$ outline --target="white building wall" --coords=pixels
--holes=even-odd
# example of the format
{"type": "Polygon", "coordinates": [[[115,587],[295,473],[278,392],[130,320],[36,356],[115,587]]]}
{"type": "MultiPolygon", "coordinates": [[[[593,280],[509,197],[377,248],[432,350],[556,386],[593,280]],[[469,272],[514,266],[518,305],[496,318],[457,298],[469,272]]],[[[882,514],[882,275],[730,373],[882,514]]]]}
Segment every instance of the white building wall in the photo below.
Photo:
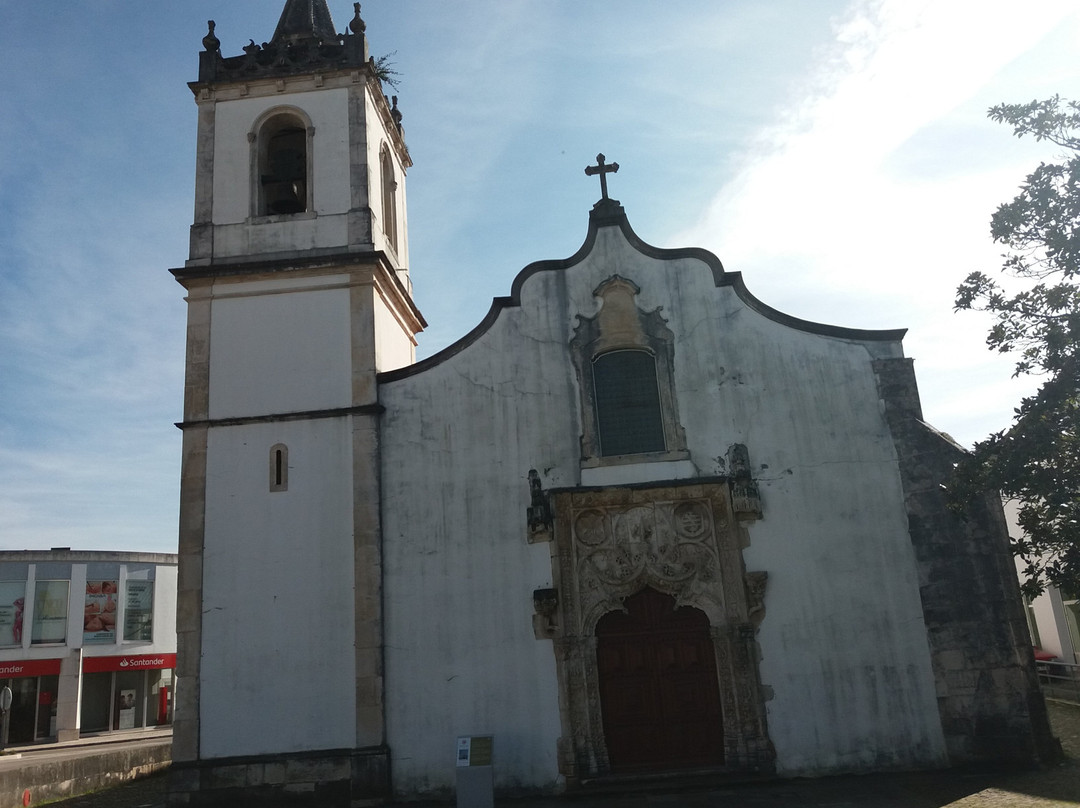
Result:
{"type": "Polygon", "coordinates": [[[3,582],[24,583],[23,635],[21,644],[0,647],[0,660],[21,659],[25,660],[54,659],[67,654],[69,650],[83,648],[86,657],[143,654],[176,653],[176,614],[177,568],[175,563],[131,560],[132,553],[110,553],[106,551],[59,551],[0,551],[0,564],[18,563],[27,565],[26,577],[0,577],[3,582]],[[97,568],[108,567],[117,570],[104,579],[117,581],[115,641],[84,644],[84,629],[87,581],[101,577],[88,575],[88,563],[97,568]],[[68,581],[66,639],[60,643],[32,644],[36,582],[47,580],[64,580],[68,581]],[[127,580],[154,580],[153,599],[153,641],[125,640],[123,636],[125,623],[127,580]],[[70,574],[59,576],[49,570],[70,567],[70,574]],[[78,560],[79,556],[93,556],[91,561],[78,560]],[[40,558],[30,561],[23,560],[31,556],[40,558]]]}
{"type": "Polygon", "coordinates": [[[381,371],[387,371],[407,366],[415,361],[415,344],[409,329],[405,328],[381,299],[376,298],[373,309],[374,313],[375,332],[378,336],[375,347],[375,355],[376,367],[381,371]]]}
{"type": "Polygon", "coordinates": [[[210,373],[210,416],[216,418],[295,412],[348,406],[351,402],[350,297],[345,275],[291,282],[231,284],[223,292],[233,296],[214,299],[211,326],[210,373]]]}
{"type": "Polygon", "coordinates": [[[408,241],[405,168],[396,149],[392,146],[373,98],[370,94],[365,94],[365,119],[367,123],[366,156],[368,171],[368,197],[374,216],[372,239],[375,249],[386,250],[397,257],[400,267],[408,267],[408,241]],[[397,186],[395,196],[395,212],[397,220],[397,247],[390,245],[384,233],[386,212],[382,208],[381,152],[385,143],[392,158],[397,186]]]}
{"type": "Polygon", "coordinates": [[[340,169],[349,164],[348,88],[289,93],[286,104],[278,95],[233,100],[216,104],[214,139],[213,216],[215,228],[213,251],[216,259],[264,254],[285,253],[336,246],[343,248],[348,244],[347,214],[351,207],[349,173],[340,169]],[[311,141],[311,185],[313,211],[295,216],[252,218],[254,189],[252,143],[249,137],[261,119],[275,110],[301,110],[310,120],[315,132],[311,141]]]}
{"type": "MultiPolygon", "coordinates": [[[[169,652],[176,652],[176,597],[178,578],[178,568],[174,566],[158,566],[155,571],[155,600],[153,606],[154,621],[153,640],[147,653],[169,652]],[[158,597],[158,591],[164,594],[158,597]]],[[[124,578],[134,577],[128,572],[124,578]]],[[[121,592],[126,591],[122,585],[121,592]]]]}
{"type": "Polygon", "coordinates": [[[201,722],[202,756],[213,757],[352,747],[356,741],[353,607],[352,466],[350,419],[337,418],[220,428],[209,431],[202,626],[204,647],[231,650],[202,657],[201,722]],[[271,447],[281,442],[288,447],[288,491],[269,492],[269,456],[271,447]]]}
{"type": "MultiPolygon", "coordinates": [[[[1067,663],[1080,663],[1080,648],[1075,647],[1066,612],[1061,591],[1054,587],[1048,587],[1028,605],[1024,606],[1030,609],[1029,617],[1034,619],[1038,632],[1038,647],[1067,663]]],[[[1018,522],[1019,503],[1013,500],[1003,502],[1003,507],[1010,533],[1013,537],[1022,535],[1018,522]]],[[[1018,580],[1022,583],[1025,579],[1023,572],[1026,563],[1018,557],[1014,559],[1018,580]]],[[[1036,644],[1033,637],[1031,643],[1036,644]]]]}
{"type": "MultiPolygon", "coordinates": [[[[730,287],[716,288],[710,268],[694,258],[663,262],[630,249],[617,228],[600,228],[595,248],[583,262],[566,271],[540,271],[523,283],[520,308],[507,309],[475,344],[418,375],[382,385],[387,641],[387,718],[397,789],[449,788],[453,777],[449,754],[455,734],[494,732],[502,785],[548,786],[557,776],[558,700],[552,644],[533,637],[531,592],[551,585],[549,548],[526,543],[527,471],[539,469],[546,489],[579,484],[580,399],[568,348],[578,314],[591,317],[598,308],[592,290],[616,272],[641,287],[636,306],[647,311],[660,306],[675,336],[675,378],[680,415],[694,467],[700,476],[723,473],[721,459],[733,442],[747,444],[763,497],[764,518],[750,527],[751,546],[744,552],[747,569],[769,572],[765,618],[758,637],[762,650],[761,679],[774,695],[768,703],[769,730],[781,774],[854,768],[867,763],[901,765],[944,763],[945,753],[905,511],[891,438],[880,410],[867,344],[805,333],[765,318],[742,303],[730,287]]],[[[876,344],[874,356],[900,356],[899,344],[876,344]]],[[[668,478],[671,470],[657,463],[655,479],[668,478]]],[[[649,464],[638,464],[639,479],[649,479],[649,464]]]]}
{"type": "Polygon", "coordinates": [[[256,122],[273,110],[300,110],[308,116],[314,129],[312,186],[315,213],[345,213],[350,207],[349,175],[340,168],[350,164],[348,153],[348,89],[340,88],[289,93],[286,104],[278,95],[234,100],[216,105],[214,165],[214,224],[242,223],[251,216],[252,207],[251,148],[249,134],[255,131],[256,122]]]}

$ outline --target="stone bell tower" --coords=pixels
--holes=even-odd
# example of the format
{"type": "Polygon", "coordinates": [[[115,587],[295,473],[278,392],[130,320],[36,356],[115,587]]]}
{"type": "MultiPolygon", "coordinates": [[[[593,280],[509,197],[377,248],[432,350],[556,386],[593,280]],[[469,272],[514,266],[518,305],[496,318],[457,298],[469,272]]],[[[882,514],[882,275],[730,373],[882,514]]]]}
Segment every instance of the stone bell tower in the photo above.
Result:
{"type": "Polygon", "coordinates": [[[388,755],[384,729],[379,498],[377,373],[410,364],[423,318],[410,297],[404,172],[411,166],[395,98],[387,100],[369,52],[359,2],[346,32],[337,33],[325,0],[287,0],[271,41],[225,58],[212,21],[202,45],[198,80],[190,84],[199,110],[195,205],[189,260],[173,273],[187,291],[188,315],[181,496],[178,690],[174,742],[174,801],[190,804],[222,798],[221,789],[242,787],[310,794],[318,801],[381,795],[388,785],[388,755]]]}

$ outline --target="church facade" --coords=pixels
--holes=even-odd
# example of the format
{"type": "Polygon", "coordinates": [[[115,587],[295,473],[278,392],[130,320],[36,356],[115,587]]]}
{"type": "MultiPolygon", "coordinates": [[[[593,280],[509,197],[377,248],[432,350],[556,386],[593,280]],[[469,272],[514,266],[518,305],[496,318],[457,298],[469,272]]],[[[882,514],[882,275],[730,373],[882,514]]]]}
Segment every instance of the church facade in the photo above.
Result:
{"type": "Polygon", "coordinates": [[[358,7],[346,33],[337,34],[324,0],[287,0],[272,41],[225,58],[211,23],[193,90],[200,119],[190,259],[173,273],[186,290],[188,320],[181,506],[173,802],[194,805],[236,789],[317,802],[452,794],[457,737],[493,736],[496,790],[561,792],[632,777],[685,771],[738,778],[939,767],[995,758],[1028,761],[1053,753],[999,503],[992,496],[969,514],[950,513],[940,492],[959,447],[923,422],[911,360],[903,356],[901,331],[863,331],[797,320],[768,307],[707,250],[654,248],[638,239],[621,204],[609,197],[604,157],[593,168],[604,184],[576,254],[527,266],[476,328],[437,355],[415,362],[415,336],[426,325],[411,296],[404,177],[411,164],[395,100],[384,97],[358,7]]]}

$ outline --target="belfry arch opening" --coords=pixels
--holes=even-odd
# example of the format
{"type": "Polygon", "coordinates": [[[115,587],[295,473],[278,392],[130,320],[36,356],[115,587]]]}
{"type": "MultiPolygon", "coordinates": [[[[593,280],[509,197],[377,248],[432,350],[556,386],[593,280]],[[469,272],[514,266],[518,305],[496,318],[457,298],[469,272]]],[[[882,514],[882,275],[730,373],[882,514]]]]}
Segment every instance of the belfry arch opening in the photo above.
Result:
{"type": "Polygon", "coordinates": [[[257,215],[290,215],[310,210],[309,166],[309,126],[295,113],[284,112],[272,116],[260,126],[256,137],[257,147],[257,180],[256,185],[257,215]]]}

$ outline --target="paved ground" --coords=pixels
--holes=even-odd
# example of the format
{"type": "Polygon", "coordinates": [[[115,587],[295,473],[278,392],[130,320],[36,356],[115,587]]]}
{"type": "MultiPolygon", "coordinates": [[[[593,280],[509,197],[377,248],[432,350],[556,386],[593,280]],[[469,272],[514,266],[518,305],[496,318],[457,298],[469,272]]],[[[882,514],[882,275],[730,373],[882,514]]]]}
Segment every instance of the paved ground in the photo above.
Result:
{"type": "MultiPolygon", "coordinates": [[[[499,801],[499,808],[789,808],[949,808],[1060,808],[1080,806],[1080,706],[1051,703],[1050,714],[1055,733],[1061,740],[1068,759],[1059,766],[1039,771],[1012,773],[978,772],[941,772],[897,775],[872,775],[796,780],[675,792],[499,801]]],[[[166,778],[158,776],[101,792],[52,804],[52,808],[163,808],[166,778]]],[[[447,803],[407,803],[403,808],[426,808],[447,803]]]]}

